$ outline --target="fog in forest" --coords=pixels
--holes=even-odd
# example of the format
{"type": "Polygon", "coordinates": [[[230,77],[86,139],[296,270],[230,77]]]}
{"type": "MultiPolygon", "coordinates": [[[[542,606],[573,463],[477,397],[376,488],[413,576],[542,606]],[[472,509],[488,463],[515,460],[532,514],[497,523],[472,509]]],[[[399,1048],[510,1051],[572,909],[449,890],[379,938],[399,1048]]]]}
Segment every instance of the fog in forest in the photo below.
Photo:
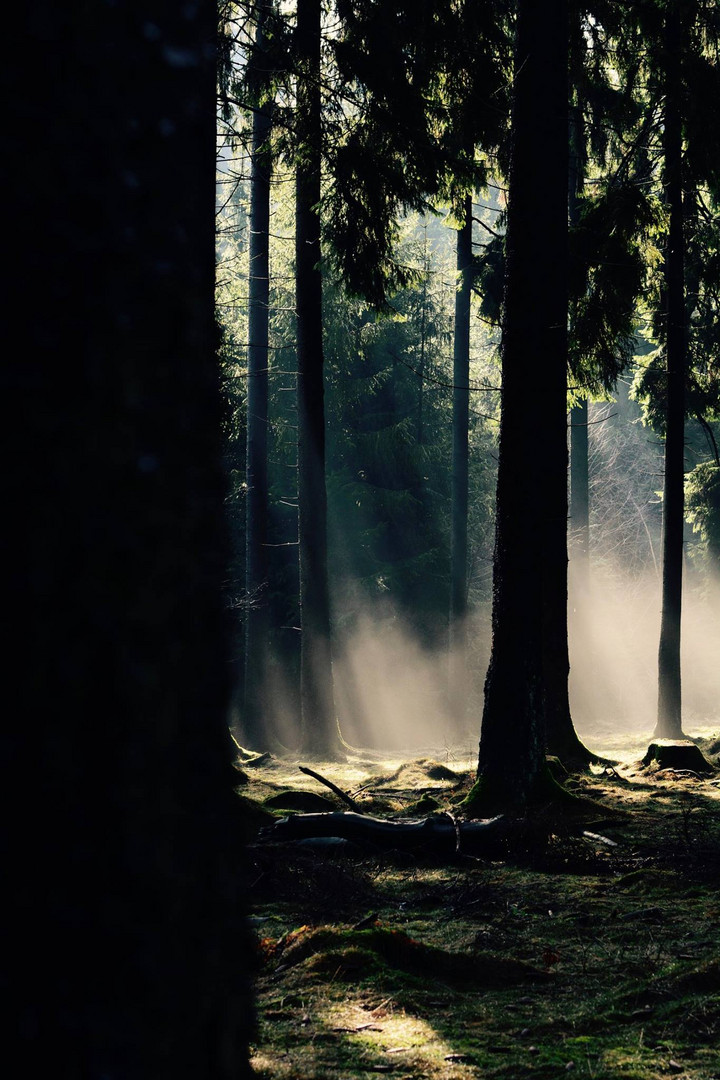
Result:
{"type": "MultiPolygon", "coordinates": [[[[657,700],[657,661],[661,600],[659,575],[647,570],[638,579],[618,569],[595,572],[589,592],[571,591],[569,616],[570,694],[572,715],[578,733],[592,747],[593,734],[604,741],[632,733],[650,737],[655,727],[657,700]]],[[[683,727],[688,735],[717,721],[720,708],[720,611],[711,591],[687,573],[683,609],[682,637],[683,727]]]]}
{"type": "MultiPolygon", "coordinates": [[[[570,705],[575,728],[589,747],[607,752],[649,739],[655,727],[657,702],[657,660],[661,605],[661,498],[662,444],[639,420],[639,410],[622,383],[615,400],[590,405],[590,562],[583,574],[569,514],[569,601],[570,705]]],[[[413,623],[411,614],[388,598],[364,596],[357,587],[345,591],[336,607],[337,638],[334,647],[335,703],[343,738],[350,746],[403,753],[440,752],[463,757],[476,755],[483,707],[483,686],[492,644],[488,573],[492,554],[488,546],[482,561],[482,602],[475,602],[467,621],[468,677],[465,718],[452,717],[449,710],[447,637],[442,626],[430,641],[413,623]]],[[[706,733],[720,718],[720,585],[690,526],[686,526],[682,643],[683,726],[687,735],[706,733]]],[[[274,672],[272,690],[274,722],[282,743],[292,748],[297,742],[297,711],[289,683],[280,668],[274,672]]],[[[344,543],[335,522],[336,547],[344,543]]]]}
{"type": "Polygon", "coordinates": [[[448,751],[467,748],[479,733],[482,681],[489,656],[489,617],[485,626],[473,626],[470,635],[472,652],[478,654],[482,645],[481,664],[469,695],[466,725],[448,716],[448,654],[444,648],[430,648],[420,642],[407,623],[386,604],[374,615],[367,610],[334,666],[336,702],[344,737],[350,744],[402,751],[447,747],[448,751]]]}
{"type": "MultiPolygon", "coordinates": [[[[451,757],[476,754],[482,713],[484,678],[490,652],[490,611],[474,612],[467,629],[471,676],[464,723],[448,716],[448,657],[445,647],[428,647],[390,603],[380,601],[366,606],[334,660],[335,700],[343,737],[351,746],[406,753],[446,751],[451,757]]],[[[595,738],[600,749],[648,739],[655,728],[657,697],[657,655],[660,621],[660,578],[651,569],[638,576],[605,566],[594,571],[590,590],[581,592],[571,581],[569,613],[570,685],[571,713],[578,733],[592,750],[595,738]]],[[[707,578],[687,574],[683,612],[683,712],[685,733],[691,736],[705,731],[718,721],[720,697],[720,582],[710,589],[707,578]]],[[[273,681],[273,710],[282,742],[291,747],[296,741],[291,690],[279,679],[273,681]]]]}

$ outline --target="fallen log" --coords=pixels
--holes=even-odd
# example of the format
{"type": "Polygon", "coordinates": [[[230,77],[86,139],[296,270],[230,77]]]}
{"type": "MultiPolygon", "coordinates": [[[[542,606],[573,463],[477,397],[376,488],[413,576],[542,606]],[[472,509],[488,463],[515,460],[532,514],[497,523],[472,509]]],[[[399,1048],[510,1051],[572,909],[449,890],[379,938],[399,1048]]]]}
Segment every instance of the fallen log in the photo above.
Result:
{"type": "Polygon", "coordinates": [[[282,842],[324,837],[335,837],[386,850],[396,849],[431,852],[438,854],[466,854],[497,857],[507,854],[508,842],[519,839],[519,830],[527,836],[527,824],[521,827],[504,816],[479,821],[457,822],[447,814],[436,814],[419,821],[394,821],[348,812],[300,814],[283,818],[261,831],[261,839],[282,842]]]}

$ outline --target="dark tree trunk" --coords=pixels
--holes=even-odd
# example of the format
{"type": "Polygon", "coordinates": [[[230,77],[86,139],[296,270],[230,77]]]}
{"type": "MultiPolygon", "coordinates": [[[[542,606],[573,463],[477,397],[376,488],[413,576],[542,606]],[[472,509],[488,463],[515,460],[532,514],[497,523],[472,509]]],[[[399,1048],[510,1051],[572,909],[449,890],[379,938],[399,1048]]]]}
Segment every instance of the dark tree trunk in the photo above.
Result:
{"type": "Polygon", "coordinates": [[[525,806],[533,797],[544,769],[548,684],[568,678],[558,650],[545,642],[549,607],[566,604],[567,436],[566,432],[567,294],[567,3],[557,0],[541,6],[525,0],[519,5],[515,71],[503,339],[502,415],[500,436],[494,576],[492,656],[486,681],[478,776],[489,803],[525,806]],[[556,674],[548,670],[549,663],[560,667],[556,674]]]}
{"type": "Polygon", "coordinates": [[[464,199],[462,227],[458,230],[456,251],[458,282],[455,299],[453,362],[453,402],[452,425],[453,441],[451,507],[451,584],[449,638],[449,699],[451,716],[464,727],[467,705],[467,633],[468,549],[468,447],[470,331],[472,274],[472,195],[464,199]]]}
{"type": "Polygon", "coordinates": [[[327,555],[327,501],[325,477],[325,436],[320,218],[322,142],[320,84],[321,0],[297,0],[297,52],[299,68],[297,99],[299,146],[296,177],[296,286],[298,383],[299,556],[300,560],[302,745],[305,752],[318,757],[334,756],[339,748],[334,705],[327,555]]]}
{"type": "MultiPolygon", "coordinates": [[[[548,624],[545,639],[547,648],[556,651],[556,658],[548,662],[547,750],[557,756],[568,766],[586,765],[594,757],[578,738],[571,717],[568,681],[570,665],[568,644],[567,561],[563,572],[558,561],[556,583],[557,595],[555,601],[547,605],[548,624]]],[[[571,526],[573,534],[572,561],[571,565],[576,602],[580,604],[580,611],[575,610],[575,629],[578,647],[585,650],[590,646],[587,619],[589,556],[588,442],[587,401],[583,401],[571,411],[571,526]]],[[[569,109],[568,139],[569,143],[568,166],[568,220],[570,225],[577,226],[579,219],[579,193],[583,182],[581,144],[583,137],[581,110],[572,102],[569,109]]],[[[556,536],[552,543],[556,544],[560,538],[556,536]]]]}
{"type": "Polygon", "coordinates": [[[587,588],[589,576],[589,453],[588,430],[588,400],[584,399],[571,409],[570,459],[571,463],[570,485],[571,503],[570,525],[572,537],[571,558],[574,565],[573,571],[580,585],[587,588]]]}
{"type": "Polygon", "coordinates": [[[665,287],[667,307],[666,342],[667,404],[663,502],[663,542],[662,609],[658,662],[659,686],[656,737],[682,738],[681,673],[681,622],[684,508],[684,432],[686,355],[682,162],[682,105],[681,42],[683,38],[683,25],[678,2],[668,6],[665,34],[666,97],[663,140],[664,144],[665,198],[669,211],[670,223],[665,255],[665,287]]]}
{"type": "MultiPolygon", "coordinates": [[[[570,527],[572,539],[570,554],[573,579],[584,601],[589,582],[589,471],[588,400],[583,399],[571,409],[570,425],[570,527]]],[[[584,150],[586,137],[582,107],[578,102],[577,85],[581,78],[585,45],[579,13],[576,9],[571,17],[569,112],[568,134],[569,144],[568,173],[568,222],[573,229],[578,227],[580,219],[580,199],[585,183],[584,150]]]]}
{"type": "Polygon", "coordinates": [[[218,380],[214,324],[215,6],[207,1],[184,7],[161,0],[97,5],[90,11],[42,0],[17,10],[22,31],[3,64],[3,97],[16,108],[14,129],[3,127],[4,157],[14,163],[5,194],[22,229],[11,250],[12,278],[6,284],[6,333],[23,344],[6,357],[6,392],[23,424],[4,469],[11,475],[10,592],[2,609],[13,634],[5,647],[7,666],[3,793],[11,797],[3,856],[6,914],[17,965],[5,953],[6,1005],[16,1046],[6,1052],[21,1074],[71,1080],[97,1076],[143,1080],[234,1080],[248,1075],[248,989],[227,723],[229,641],[221,592],[226,571],[218,380]],[[43,78],[27,77],[29,51],[43,78]],[[40,146],[49,171],[32,165],[40,146]]]}
{"type": "MultiPolygon", "coordinates": [[[[596,716],[595,699],[600,688],[595,686],[592,661],[593,643],[589,545],[589,474],[588,401],[584,399],[570,411],[570,538],[569,586],[570,606],[568,618],[571,647],[570,653],[571,663],[570,678],[575,716],[581,715],[586,722],[596,716]],[[572,659],[582,655],[582,681],[573,683],[572,659]]],[[[548,737],[549,750],[568,764],[592,760],[594,756],[580,742],[573,728],[571,733],[566,724],[566,738],[548,737]]]]}
{"type": "MultiPolygon", "coordinates": [[[[422,305],[420,323],[420,353],[418,371],[418,396],[416,430],[416,439],[418,446],[422,447],[424,440],[424,399],[427,338],[427,316],[428,282],[430,271],[428,252],[427,227],[426,219],[423,223],[423,274],[422,305]]],[[[422,487],[421,481],[417,486],[420,491],[422,487]]]]}
{"type": "MultiPolygon", "coordinates": [[[[268,487],[269,241],[272,157],[270,142],[272,123],[270,105],[262,105],[254,110],[252,127],[249,275],[247,431],[246,476],[246,590],[248,605],[246,610],[243,735],[245,744],[259,750],[268,750],[266,669],[269,625],[267,590],[268,586],[268,550],[267,545],[268,487]]],[[[258,3],[255,50],[262,57],[265,41],[265,23],[268,7],[266,3],[258,3]]]]}

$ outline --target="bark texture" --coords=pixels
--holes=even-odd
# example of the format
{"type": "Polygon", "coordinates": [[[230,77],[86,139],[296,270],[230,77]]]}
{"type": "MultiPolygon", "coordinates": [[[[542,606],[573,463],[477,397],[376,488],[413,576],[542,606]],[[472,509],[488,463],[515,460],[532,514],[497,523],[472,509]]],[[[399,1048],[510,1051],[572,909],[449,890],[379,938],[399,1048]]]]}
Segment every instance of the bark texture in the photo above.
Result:
{"type": "Polygon", "coordinates": [[[228,642],[222,592],[225,568],[219,398],[214,350],[215,7],[207,2],[184,7],[160,0],[77,7],[40,1],[16,11],[20,34],[3,67],[3,97],[15,105],[11,126],[3,128],[4,157],[13,163],[6,194],[23,231],[10,245],[13,279],[7,284],[5,324],[21,343],[4,368],[6,396],[23,421],[5,465],[15,517],[5,531],[11,580],[3,611],[13,628],[6,682],[5,795],[11,796],[2,862],[8,878],[6,924],[12,927],[12,949],[5,952],[6,1006],[22,1075],[127,1080],[234,1080],[248,1075],[249,993],[226,719],[228,642]],[[51,174],[36,163],[40,147],[51,174]],[[35,75],[27,76],[30,41],[35,75]]]}
{"type": "Polygon", "coordinates": [[[492,656],[486,682],[478,773],[490,801],[521,806],[531,801],[544,768],[548,682],[551,677],[567,680],[567,669],[553,640],[547,641],[548,609],[566,603],[567,443],[566,439],[567,287],[567,4],[558,0],[539,6],[526,0],[519,5],[515,73],[503,340],[502,414],[500,438],[494,576],[492,656]]]}
{"type": "Polygon", "coordinates": [[[509,841],[517,830],[513,823],[500,816],[485,821],[457,822],[446,816],[435,815],[421,821],[398,822],[350,812],[300,814],[282,819],[268,829],[267,839],[285,841],[334,837],[381,849],[431,851],[447,855],[465,853],[481,854],[487,857],[507,855],[509,841]]]}

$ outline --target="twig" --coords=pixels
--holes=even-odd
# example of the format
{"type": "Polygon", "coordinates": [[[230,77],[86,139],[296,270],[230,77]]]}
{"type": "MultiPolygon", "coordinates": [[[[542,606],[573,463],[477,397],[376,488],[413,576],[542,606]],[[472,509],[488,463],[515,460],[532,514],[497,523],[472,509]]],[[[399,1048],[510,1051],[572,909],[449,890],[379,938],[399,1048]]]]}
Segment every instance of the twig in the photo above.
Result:
{"type": "Polygon", "coordinates": [[[617,843],[609,838],[591,831],[583,830],[583,836],[604,844],[611,847],[618,847],[617,843]]]}
{"type": "Polygon", "coordinates": [[[327,787],[332,791],[355,812],[361,814],[364,812],[355,801],[332,782],[318,773],[308,767],[298,766],[300,771],[312,777],[327,787]]]}

